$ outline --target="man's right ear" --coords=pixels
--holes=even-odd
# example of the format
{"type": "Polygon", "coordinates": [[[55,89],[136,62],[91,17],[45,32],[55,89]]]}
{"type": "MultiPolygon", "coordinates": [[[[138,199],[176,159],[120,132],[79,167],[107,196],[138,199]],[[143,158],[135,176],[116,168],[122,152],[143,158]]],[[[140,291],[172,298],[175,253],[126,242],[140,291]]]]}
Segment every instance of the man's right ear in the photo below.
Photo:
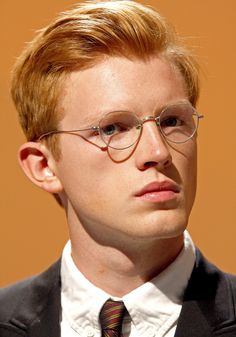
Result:
{"type": "Polygon", "coordinates": [[[62,191],[63,187],[59,178],[55,173],[55,162],[51,154],[47,148],[43,144],[34,142],[27,142],[20,147],[18,155],[19,162],[22,169],[26,175],[34,184],[48,192],[56,194],[62,191]]]}

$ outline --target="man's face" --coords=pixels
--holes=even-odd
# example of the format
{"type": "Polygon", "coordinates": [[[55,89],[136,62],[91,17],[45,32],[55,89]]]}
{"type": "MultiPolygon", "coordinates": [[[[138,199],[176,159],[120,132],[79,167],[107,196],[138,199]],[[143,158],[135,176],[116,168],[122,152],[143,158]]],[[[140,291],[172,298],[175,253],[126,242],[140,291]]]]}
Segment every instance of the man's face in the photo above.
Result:
{"type": "MultiPolygon", "coordinates": [[[[64,188],[64,194],[67,200],[67,212],[69,224],[72,228],[83,227],[91,236],[104,242],[131,239],[149,240],[174,237],[180,235],[186,227],[190,211],[195,197],[196,179],[196,140],[192,139],[182,144],[169,144],[163,139],[157,126],[153,120],[144,123],[141,138],[132,156],[118,163],[113,161],[108,154],[92,144],[75,135],[64,134],[60,135],[60,140],[62,156],[57,165],[57,174],[64,188]]],[[[167,105],[188,100],[184,81],[179,71],[165,60],[158,57],[154,57],[147,61],[129,59],[121,57],[111,57],[88,69],[72,73],[66,81],[62,101],[64,116],[59,129],[66,130],[78,129],[97,124],[102,116],[111,111],[122,110],[134,112],[141,118],[158,114],[167,105]]]]}

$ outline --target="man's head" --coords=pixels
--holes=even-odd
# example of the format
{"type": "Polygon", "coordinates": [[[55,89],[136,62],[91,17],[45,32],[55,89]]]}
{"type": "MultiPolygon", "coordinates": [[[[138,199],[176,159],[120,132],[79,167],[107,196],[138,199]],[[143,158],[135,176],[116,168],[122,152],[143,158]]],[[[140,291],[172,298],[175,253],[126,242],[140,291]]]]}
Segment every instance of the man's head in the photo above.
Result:
{"type": "MultiPolygon", "coordinates": [[[[162,17],[152,9],[132,1],[107,1],[86,3],[60,15],[55,21],[42,31],[28,47],[20,58],[15,68],[13,80],[12,94],[19,113],[22,126],[29,142],[23,145],[20,150],[20,162],[28,177],[37,185],[49,192],[59,195],[66,210],[72,239],[88,235],[96,241],[101,240],[102,244],[111,244],[110,240],[122,246],[124,237],[152,240],[158,238],[168,238],[180,235],[186,226],[195,196],[196,180],[196,136],[192,137],[187,141],[180,144],[166,142],[156,125],[155,120],[167,106],[186,104],[195,106],[198,96],[198,76],[196,64],[191,56],[179,43],[178,39],[162,17]],[[105,114],[119,110],[137,115],[143,122],[141,137],[132,149],[132,155],[126,155],[126,150],[114,150],[111,157],[107,151],[95,146],[99,137],[96,127],[105,114]],[[90,131],[85,138],[82,134],[78,138],[73,132],[58,135],[54,134],[37,141],[41,135],[54,130],[72,130],[89,127],[90,131]]],[[[173,126],[177,126],[177,134],[186,121],[181,118],[177,121],[174,115],[164,122],[170,126],[170,136],[172,136],[173,126]]],[[[122,130],[120,123],[117,127],[122,130]]]]}
{"type": "MultiPolygon", "coordinates": [[[[197,66],[193,58],[183,47],[172,29],[156,11],[133,1],[116,0],[118,1],[93,1],[79,5],[73,9],[60,15],[47,27],[41,30],[35,38],[27,47],[18,60],[13,73],[12,90],[12,96],[19,114],[20,122],[28,141],[35,140],[45,132],[57,129],[59,121],[63,118],[64,113],[60,105],[60,100],[65,79],[71,72],[88,68],[100,62],[107,56],[122,56],[135,59],[146,59],[155,55],[160,55],[178,67],[186,82],[187,92],[190,102],[195,106],[199,94],[197,66]]],[[[59,148],[55,137],[48,137],[46,140],[55,157],[59,158],[59,148]]]]}

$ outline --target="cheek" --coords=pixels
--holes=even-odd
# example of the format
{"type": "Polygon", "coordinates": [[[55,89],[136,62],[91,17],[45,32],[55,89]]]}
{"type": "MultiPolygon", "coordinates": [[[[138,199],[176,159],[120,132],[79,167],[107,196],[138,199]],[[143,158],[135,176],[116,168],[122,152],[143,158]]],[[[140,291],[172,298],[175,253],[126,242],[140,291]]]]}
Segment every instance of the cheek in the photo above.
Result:
{"type": "Polygon", "coordinates": [[[68,141],[64,141],[61,148],[62,157],[58,163],[58,175],[64,188],[64,190],[68,198],[87,201],[92,199],[96,196],[101,195],[105,188],[105,184],[108,189],[112,187],[109,181],[109,176],[110,166],[114,165],[108,157],[106,153],[89,144],[84,145],[79,143],[78,141],[74,143],[69,143],[68,141]]]}

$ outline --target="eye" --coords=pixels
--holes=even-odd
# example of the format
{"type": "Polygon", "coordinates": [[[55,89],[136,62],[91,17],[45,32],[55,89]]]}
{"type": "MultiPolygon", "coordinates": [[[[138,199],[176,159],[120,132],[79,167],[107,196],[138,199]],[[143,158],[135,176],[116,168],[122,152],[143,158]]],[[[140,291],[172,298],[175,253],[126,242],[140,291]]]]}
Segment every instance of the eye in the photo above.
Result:
{"type": "Polygon", "coordinates": [[[182,125],[183,123],[183,122],[179,117],[175,116],[167,116],[169,117],[165,117],[165,119],[161,121],[161,127],[165,128],[166,127],[177,127],[182,125]]]}
{"type": "Polygon", "coordinates": [[[107,136],[112,136],[118,133],[124,132],[129,130],[130,128],[131,127],[122,123],[112,123],[114,124],[110,124],[102,126],[101,130],[104,135],[107,136]]]}
{"type": "Polygon", "coordinates": [[[110,136],[108,135],[112,135],[116,132],[117,128],[116,125],[112,124],[105,126],[102,128],[102,131],[104,134],[110,136]]]}

